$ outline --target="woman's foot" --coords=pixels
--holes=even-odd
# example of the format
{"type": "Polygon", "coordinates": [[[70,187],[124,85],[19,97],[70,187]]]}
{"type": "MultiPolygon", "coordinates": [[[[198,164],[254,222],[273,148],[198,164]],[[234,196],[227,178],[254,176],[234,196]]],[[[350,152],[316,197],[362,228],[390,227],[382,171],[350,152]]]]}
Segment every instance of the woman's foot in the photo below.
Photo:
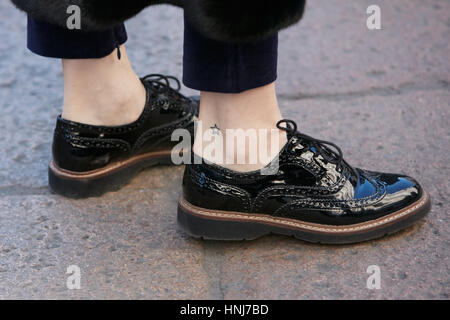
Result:
{"type": "Polygon", "coordinates": [[[141,112],[132,123],[117,126],[93,125],[68,120],[58,116],[54,135],[53,148],[53,159],[49,166],[49,183],[52,190],[56,193],[71,197],[80,197],[99,196],[108,191],[116,190],[131,180],[142,168],[158,164],[171,164],[171,154],[173,147],[179,142],[171,141],[172,132],[176,129],[187,129],[193,136],[194,122],[198,113],[198,101],[185,97],[178,92],[180,84],[175,78],[158,75],[150,75],[140,80],[146,96],[141,112]],[[171,88],[169,84],[171,80],[177,82],[177,88],[171,88]]]}
{"type": "Polygon", "coordinates": [[[193,135],[194,121],[198,113],[198,100],[187,98],[179,93],[180,85],[178,80],[170,76],[150,75],[140,80],[132,68],[124,46],[120,46],[120,59],[116,48],[109,56],[98,59],[63,59],[64,81],[64,102],[62,115],[58,117],[53,142],[53,159],[49,166],[49,184],[53,191],[66,196],[75,197],[98,196],[108,191],[116,190],[132,179],[142,168],[160,163],[171,164],[171,152],[176,142],[171,142],[171,134],[176,129],[188,129],[193,135]],[[177,88],[169,87],[172,82],[176,82],[177,88]]]}
{"type": "Polygon", "coordinates": [[[204,163],[187,165],[183,182],[183,194],[179,201],[178,214],[178,222],[182,229],[192,236],[218,240],[232,240],[253,239],[270,233],[289,235],[306,241],[324,243],[353,243],[377,238],[406,228],[425,215],[431,208],[429,196],[414,179],[403,175],[372,172],[351,167],[342,157],[341,151],[333,144],[312,138],[297,131],[296,123],[289,120],[282,120],[277,126],[287,132],[288,141],[272,163],[277,169],[273,175],[261,175],[260,170],[249,172],[240,172],[217,165],[204,163]]]}

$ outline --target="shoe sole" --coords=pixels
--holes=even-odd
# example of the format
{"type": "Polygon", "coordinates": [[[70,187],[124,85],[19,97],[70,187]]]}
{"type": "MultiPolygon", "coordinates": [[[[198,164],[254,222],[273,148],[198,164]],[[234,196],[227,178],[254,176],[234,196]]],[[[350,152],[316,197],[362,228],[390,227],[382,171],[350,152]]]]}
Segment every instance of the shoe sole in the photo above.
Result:
{"type": "Polygon", "coordinates": [[[131,157],[128,159],[114,163],[106,167],[88,172],[75,172],[62,169],[57,166],[52,160],[49,165],[48,172],[49,185],[52,191],[58,194],[71,198],[78,198],[97,197],[111,191],[116,191],[128,183],[142,170],[149,167],[161,164],[172,165],[171,156],[171,150],[161,150],[163,151],[151,152],[131,157]]]}
{"type": "Polygon", "coordinates": [[[298,239],[314,243],[333,244],[346,244],[360,242],[379,238],[399,231],[410,226],[415,222],[425,216],[431,210],[431,203],[429,195],[424,192],[423,196],[414,203],[400,210],[375,220],[349,225],[338,226],[309,223],[287,218],[275,217],[263,214],[252,214],[215,210],[210,210],[194,206],[181,197],[179,201],[177,218],[180,228],[193,237],[211,240],[252,240],[268,234],[276,234],[292,236],[298,239]]]}

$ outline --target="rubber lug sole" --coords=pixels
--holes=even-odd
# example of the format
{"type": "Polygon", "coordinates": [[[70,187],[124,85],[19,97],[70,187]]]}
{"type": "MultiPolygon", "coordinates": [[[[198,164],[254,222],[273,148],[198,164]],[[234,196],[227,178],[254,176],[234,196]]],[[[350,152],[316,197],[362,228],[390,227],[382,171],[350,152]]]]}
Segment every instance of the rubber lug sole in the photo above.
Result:
{"type": "Polygon", "coordinates": [[[172,165],[170,153],[164,152],[163,154],[159,153],[151,153],[142,155],[117,163],[105,168],[88,172],[73,172],[61,169],[52,161],[49,163],[48,174],[49,185],[52,191],[63,196],[71,198],[77,198],[98,197],[108,192],[114,191],[118,190],[127,184],[141,171],[146,168],[157,165],[172,165]]]}
{"type": "Polygon", "coordinates": [[[201,238],[209,240],[252,240],[266,235],[273,234],[292,236],[298,239],[313,243],[334,244],[347,244],[371,240],[395,233],[410,226],[427,214],[432,209],[429,194],[425,193],[418,201],[403,209],[378,219],[358,224],[341,226],[323,225],[303,222],[292,219],[278,217],[262,214],[251,214],[204,209],[192,205],[183,198],[179,199],[177,219],[180,228],[188,234],[196,238],[201,238]]]}

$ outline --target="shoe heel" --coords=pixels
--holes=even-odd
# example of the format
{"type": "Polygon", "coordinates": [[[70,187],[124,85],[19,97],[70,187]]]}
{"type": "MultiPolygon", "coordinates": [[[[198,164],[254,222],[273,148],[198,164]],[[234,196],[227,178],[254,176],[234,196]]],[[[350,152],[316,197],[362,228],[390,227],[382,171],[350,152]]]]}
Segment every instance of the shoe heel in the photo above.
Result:
{"type": "Polygon", "coordinates": [[[84,174],[65,172],[58,168],[52,161],[49,166],[48,173],[48,179],[50,188],[56,193],[71,198],[77,198],[98,197],[110,191],[116,191],[128,183],[143,169],[160,164],[168,165],[172,164],[170,157],[160,157],[158,158],[150,158],[128,166],[123,166],[117,170],[112,170],[99,174],[93,176],[88,173],[84,174]]]}
{"type": "Polygon", "coordinates": [[[89,179],[81,178],[77,179],[67,178],[58,174],[49,166],[48,173],[48,179],[49,185],[52,191],[60,195],[71,198],[78,198],[99,197],[107,192],[119,190],[123,186],[129,182],[138,172],[138,168],[128,168],[109,175],[93,179],[89,179]]]}
{"type": "Polygon", "coordinates": [[[270,232],[269,227],[263,225],[250,222],[238,221],[230,221],[206,218],[191,213],[181,202],[187,202],[183,200],[178,203],[177,221],[181,230],[195,238],[201,238],[207,240],[228,240],[233,241],[252,240],[271,233],[270,232]]]}

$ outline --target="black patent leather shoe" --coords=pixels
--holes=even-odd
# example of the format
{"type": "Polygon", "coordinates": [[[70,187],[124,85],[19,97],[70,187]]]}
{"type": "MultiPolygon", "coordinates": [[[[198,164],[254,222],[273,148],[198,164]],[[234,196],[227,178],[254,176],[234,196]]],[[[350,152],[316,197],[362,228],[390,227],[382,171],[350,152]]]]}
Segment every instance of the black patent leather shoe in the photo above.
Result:
{"type": "Polygon", "coordinates": [[[204,163],[187,165],[183,181],[183,194],[179,201],[178,212],[178,222],[182,229],[194,237],[218,240],[232,240],[253,239],[272,233],[292,236],[306,241],[322,243],[352,243],[376,238],[393,233],[409,226],[427,213],[431,206],[429,196],[414,179],[403,175],[373,172],[352,167],[343,159],[341,150],[335,145],[326,141],[318,140],[297,132],[296,124],[290,120],[281,120],[277,126],[287,132],[288,141],[277,157],[279,166],[274,175],[261,175],[259,171],[244,173],[237,172],[212,164],[204,163]]]}
{"type": "Polygon", "coordinates": [[[184,128],[193,133],[194,122],[198,113],[198,99],[185,97],[178,92],[180,85],[176,78],[159,75],[150,75],[141,79],[146,89],[146,104],[141,115],[135,122],[120,126],[96,126],[73,122],[58,117],[54,133],[53,148],[53,158],[49,165],[49,185],[54,192],[71,197],[81,197],[98,196],[108,191],[116,190],[128,182],[142,169],[149,166],[160,164],[171,164],[171,150],[178,142],[171,141],[171,134],[175,129],[184,128]],[[170,88],[169,79],[176,80],[179,88],[170,88]]]}

